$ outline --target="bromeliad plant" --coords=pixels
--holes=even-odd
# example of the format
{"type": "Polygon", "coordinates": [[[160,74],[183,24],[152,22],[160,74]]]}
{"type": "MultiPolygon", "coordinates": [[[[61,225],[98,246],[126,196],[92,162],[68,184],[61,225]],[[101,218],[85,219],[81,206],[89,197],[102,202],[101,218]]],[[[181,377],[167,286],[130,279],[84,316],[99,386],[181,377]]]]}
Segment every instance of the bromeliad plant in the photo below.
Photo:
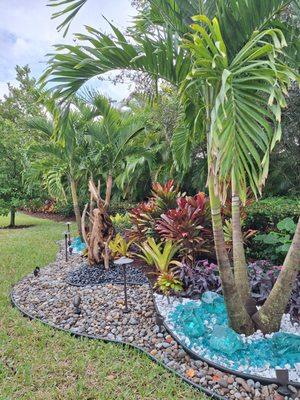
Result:
{"type": "Polygon", "coordinates": [[[175,208],[177,204],[176,200],[180,195],[178,187],[175,187],[173,180],[168,180],[166,184],[162,184],[155,182],[152,186],[152,196],[147,202],[143,202],[131,210],[130,215],[133,226],[129,234],[135,241],[142,242],[146,240],[149,236],[157,239],[159,238],[155,229],[156,223],[161,214],[168,211],[171,208],[175,208]]]}
{"type": "Polygon", "coordinates": [[[126,257],[131,257],[130,248],[132,241],[127,241],[122,235],[118,233],[109,243],[109,248],[111,252],[113,258],[126,257]]]}
{"type": "Polygon", "coordinates": [[[157,268],[158,278],[155,286],[159,288],[164,294],[168,294],[172,290],[176,292],[180,291],[182,287],[181,281],[176,276],[176,272],[173,266],[181,267],[181,263],[173,258],[180,248],[170,240],[163,243],[156,243],[153,238],[149,237],[142,245],[138,245],[142,253],[143,254],[137,254],[137,256],[145,261],[149,265],[153,265],[157,268]]]}
{"type": "Polygon", "coordinates": [[[195,259],[196,254],[206,253],[212,251],[211,235],[211,231],[208,227],[208,214],[207,212],[208,200],[204,193],[200,192],[193,197],[188,196],[177,198],[177,208],[169,210],[164,214],[162,214],[156,225],[156,230],[162,239],[169,239],[174,241],[179,244],[181,253],[185,259],[193,264],[195,259]]]}
{"type": "Polygon", "coordinates": [[[160,213],[162,213],[169,209],[175,208],[177,204],[177,199],[181,196],[179,190],[178,186],[175,187],[174,180],[170,179],[165,184],[161,184],[157,182],[153,183],[152,187],[152,191],[153,199],[160,213]]]}

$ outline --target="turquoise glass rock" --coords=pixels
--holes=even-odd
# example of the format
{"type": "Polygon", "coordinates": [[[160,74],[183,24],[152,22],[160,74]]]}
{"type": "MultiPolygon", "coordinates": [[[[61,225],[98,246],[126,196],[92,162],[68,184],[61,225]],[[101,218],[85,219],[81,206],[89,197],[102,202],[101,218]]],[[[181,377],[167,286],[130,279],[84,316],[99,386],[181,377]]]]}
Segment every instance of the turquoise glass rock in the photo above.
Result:
{"type": "Polygon", "coordinates": [[[223,297],[219,295],[216,293],[210,291],[206,291],[202,296],[201,299],[203,308],[209,313],[218,314],[222,313],[227,310],[225,310],[225,306],[224,302],[223,297]]]}
{"type": "Polygon", "coordinates": [[[224,353],[227,355],[231,355],[239,350],[243,349],[243,343],[240,338],[240,336],[228,327],[220,325],[215,325],[213,331],[209,340],[209,345],[215,350],[219,352],[224,353]]]}
{"type": "Polygon", "coordinates": [[[86,248],[86,244],[83,242],[82,242],[80,237],[77,237],[72,240],[72,243],[70,247],[73,249],[73,253],[79,253],[85,250],[86,248]]]}
{"type": "Polygon", "coordinates": [[[204,334],[205,330],[203,320],[201,317],[200,306],[191,302],[184,305],[179,305],[176,310],[176,319],[180,324],[183,328],[183,333],[189,338],[198,338],[204,334]]]}
{"type": "Polygon", "coordinates": [[[204,334],[205,330],[205,328],[203,322],[199,317],[197,313],[197,309],[195,308],[193,309],[191,308],[186,311],[188,312],[183,313],[182,320],[183,326],[184,326],[183,330],[186,335],[190,338],[198,338],[204,334]]]}
{"type": "Polygon", "coordinates": [[[281,332],[276,333],[268,338],[262,337],[246,341],[229,327],[225,303],[223,297],[213,292],[205,292],[201,298],[201,302],[192,300],[177,306],[168,316],[168,320],[172,322],[174,327],[175,333],[180,335],[186,346],[203,357],[210,359],[232,369],[242,369],[247,373],[247,366],[264,369],[266,367],[277,368],[275,367],[286,368],[287,363],[293,368],[295,368],[295,364],[299,363],[300,351],[300,336],[281,332]]]}
{"type": "Polygon", "coordinates": [[[286,333],[282,332],[278,332],[273,335],[272,340],[273,350],[275,354],[279,357],[283,357],[283,356],[287,359],[289,364],[299,362],[300,358],[300,336],[286,333]]]}

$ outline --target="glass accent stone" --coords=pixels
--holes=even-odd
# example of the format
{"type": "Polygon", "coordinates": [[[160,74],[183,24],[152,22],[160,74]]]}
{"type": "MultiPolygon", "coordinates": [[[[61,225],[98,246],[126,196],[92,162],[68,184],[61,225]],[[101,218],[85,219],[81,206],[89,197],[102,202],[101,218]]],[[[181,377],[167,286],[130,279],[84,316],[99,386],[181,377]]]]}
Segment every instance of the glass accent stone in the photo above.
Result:
{"type": "Polygon", "coordinates": [[[300,347],[300,336],[281,332],[276,333],[268,338],[262,337],[248,340],[242,339],[242,336],[234,332],[228,325],[228,321],[225,303],[223,297],[213,292],[205,292],[200,301],[189,300],[184,303],[179,304],[174,310],[170,312],[167,318],[173,325],[176,333],[179,337],[186,337],[185,343],[189,349],[200,352],[203,357],[216,361],[216,356],[219,363],[233,369],[243,368],[245,373],[248,367],[264,368],[268,366],[272,368],[278,367],[283,368],[288,364],[293,368],[299,363],[300,347]]]}
{"type": "Polygon", "coordinates": [[[73,253],[79,253],[85,250],[86,249],[86,245],[85,242],[82,242],[80,237],[77,237],[73,239],[70,247],[73,249],[73,253]]]}
{"type": "Polygon", "coordinates": [[[209,342],[210,347],[215,350],[219,352],[224,353],[227,355],[231,355],[244,347],[239,335],[230,328],[225,326],[219,325],[215,325],[210,337],[209,342]]]}

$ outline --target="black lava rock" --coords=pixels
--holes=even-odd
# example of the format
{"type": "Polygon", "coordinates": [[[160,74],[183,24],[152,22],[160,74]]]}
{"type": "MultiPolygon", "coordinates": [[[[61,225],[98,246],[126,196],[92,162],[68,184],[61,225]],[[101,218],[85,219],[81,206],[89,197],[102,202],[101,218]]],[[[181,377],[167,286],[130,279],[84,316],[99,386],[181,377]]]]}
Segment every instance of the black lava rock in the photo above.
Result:
{"type": "MultiPolygon", "coordinates": [[[[107,271],[103,265],[90,266],[86,264],[82,264],[79,268],[69,273],[66,279],[67,283],[74,286],[81,286],[96,285],[104,283],[120,284],[124,284],[124,280],[123,269],[119,266],[111,265],[107,271]]],[[[126,267],[126,280],[128,285],[138,285],[147,284],[148,280],[146,276],[140,268],[136,267],[130,265],[126,267]]]]}

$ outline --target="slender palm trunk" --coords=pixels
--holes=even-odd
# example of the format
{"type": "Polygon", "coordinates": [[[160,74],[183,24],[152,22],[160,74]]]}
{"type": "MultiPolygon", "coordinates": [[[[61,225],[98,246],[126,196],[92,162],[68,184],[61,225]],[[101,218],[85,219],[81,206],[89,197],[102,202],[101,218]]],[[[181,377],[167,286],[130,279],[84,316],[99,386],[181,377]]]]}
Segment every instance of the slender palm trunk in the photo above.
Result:
{"type": "Polygon", "coordinates": [[[77,185],[76,181],[72,178],[70,178],[71,192],[73,204],[73,207],[74,211],[79,234],[82,239],[81,217],[81,214],[78,200],[77,189],[77,185]]]}
{"type": "Polygon", "coordinates": [[[299,218],[295,234],[290,248],[284,262],[283,267],[277,280],[272,290],[265,303],[256,314],[252,317],[259,328],[265,333],[270,333],[279,330],[283,313],[284,313],[291,295],[295,281],[300,270],[300,218],[299,218]]]}
{"type": "Polygon", "coordinates": [[[16,209],[13,205],[10,209],[10,222],[9,227],[14,228],[15,226],[15,221],[16,209]]]}
{"type": "Polygon", "coordinates": [[[222,289],[227,310],[230,327],[239,333],[250,334],[254,332],[254,326],[252,321],[244,306],[243,302],[236,286],[228,255],[226,250],[223,229],[221,215],[221,206],[219,198],[215,194],[213,180],[213,178],[209,178],[209,193],[211,208],[212,221],[215,247],[219,271],[222,285],[222,289]]]}
{"type": "Polygon", "coordinates": [[[250,288],[246,262],[242,231],[241,225],[240,206],[240,199],[238,194],[233,187],[232,194],[232,229],[233,249],[233,253],[234,275],[236,285],[239,293],[244,303],[250,298],[250,288]]]}
{"type": "Polygon", "coordinates": [[[106,188],[105,205],[105,209],[107,210],[109,208],[110,204],[112,188],[113,180],[111,171],[110,173],[109,171],[106,183],[106,188]]]}

